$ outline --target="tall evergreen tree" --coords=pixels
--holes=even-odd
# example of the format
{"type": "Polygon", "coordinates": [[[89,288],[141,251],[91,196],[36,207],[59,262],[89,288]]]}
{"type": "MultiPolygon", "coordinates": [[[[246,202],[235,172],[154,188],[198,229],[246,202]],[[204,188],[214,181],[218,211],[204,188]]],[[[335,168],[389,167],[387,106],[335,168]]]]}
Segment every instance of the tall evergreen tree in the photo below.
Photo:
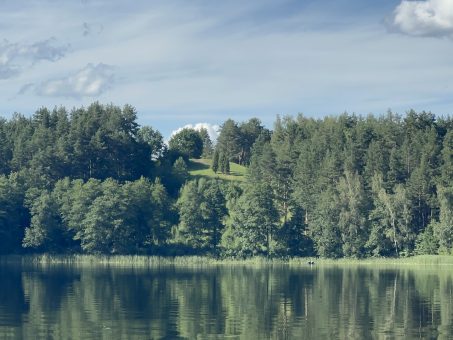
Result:
{"type": "Polygon", "coordinates": [[[225,173],[225,161],[226,157],[225,157],[224,153],[220,153],[219,156],[219,160],[218,169],[220,172],[221,173],[225,173]]]}
{"type": "Polygon", "coordinates": [[[339,211],[338,194],[334,188],[330,187],[319,194],[317,203],[308,224],[309,228],[308,227],[309,234],[314,243],[315,248],[318,254],[323,257],[337,258],[342,256],[342,242],[341,233],[339,225],[339,211]]]}
{"type": "Polygon", "coordinates": [[[230,164],[229,160],[226,156],[225,154],[224,159],[224,173],[226,174],[230,174],[230,164]]]}
{"type": "Polygon", "coordinates": [[[219,169],[219,153],[217,149],[214,152],[213,156],[212,163],[211,167],[215,174],[219,169]]]}
{"type": "Polygon", "coordinates": [[[204,158],[208,158],[212,157],[213,151],[213,144],[210,137],[207,129],[205,128],[201,128],[198,132],[203,142],[202,154],[201,157],[204,158]]]}
{"type": "Polygon", "coordinates": [[[229,161],[234,161],[238,163],[240,158],[241,150],[241,133],[237,123],[231,119],[227,119],[221,127],[216,147],[222,155],[223,153],[229,161]]]}

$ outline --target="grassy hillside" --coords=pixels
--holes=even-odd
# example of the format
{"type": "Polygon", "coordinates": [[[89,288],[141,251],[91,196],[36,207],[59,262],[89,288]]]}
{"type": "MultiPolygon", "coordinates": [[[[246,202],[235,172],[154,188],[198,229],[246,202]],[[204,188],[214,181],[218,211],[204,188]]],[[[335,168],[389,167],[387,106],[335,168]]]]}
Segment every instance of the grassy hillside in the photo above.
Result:
{"type": "Polygon", "coordinates": [[[199,178],[203,177],[212,178],[235,181],[242,181],[245,179],[246,167],[230,162],[230,174],[228,175],[223,174],[219,173],[214,173],[211,168],[211,159],[191,159],[188,165],[189,173],[192,178],[199,178]]]}

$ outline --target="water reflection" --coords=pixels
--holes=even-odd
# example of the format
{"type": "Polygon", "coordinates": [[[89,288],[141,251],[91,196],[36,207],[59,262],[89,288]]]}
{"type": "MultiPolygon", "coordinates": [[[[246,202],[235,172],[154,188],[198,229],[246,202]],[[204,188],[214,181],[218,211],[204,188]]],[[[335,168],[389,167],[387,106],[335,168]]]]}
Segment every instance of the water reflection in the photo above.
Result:
{"type": "Polygon", "coordinates": [[[248,267],[243,266],[229,267],[223,266],[200,269],[180,268],[130,269],[91,267],[21,267],[10,265],[0,265],[0,338],[87,339],[91,338],[122,339],[206,339],[227,337],[241,339],[318,339],[347,338],[354,339],[377,338],[453,338],[452,270],[438,267],[432,269],[407,267],[391,268],[377,268],[352,266],[336,267],[300,267],[278,266],[248,267]]]}

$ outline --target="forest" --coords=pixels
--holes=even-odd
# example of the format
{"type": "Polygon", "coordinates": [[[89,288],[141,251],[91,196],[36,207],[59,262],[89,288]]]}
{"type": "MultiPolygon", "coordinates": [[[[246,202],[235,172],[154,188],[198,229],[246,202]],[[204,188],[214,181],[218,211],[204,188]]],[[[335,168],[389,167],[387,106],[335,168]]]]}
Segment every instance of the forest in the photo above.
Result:
{"type": "Polygon", "coordinates": [[[360,116],[348,113],[316,119],[302,115],[277,117],[272,130],[266,128],[257,117],[241,122],[229,119],[222,123],[217,141],[211,141],[206,130],[184,129],[171,137],[167,144],[160,132],[150,126],[140,126],[137,121],[137,111],[131,106],[104,105],[96,102],[89,106],[68,110],[63,107],[41,108],[30,117],[15,113],[10,119],[0,118],[0,254],[56,253],[175,255],[201,255],[240,258],[259,256],[286,258],[299,256],[342,257],[398,257],[419,254],[453,254],[453,116],[436,117],[433,113],[409,111],[403,116],[391,112],[381,115],[360,116]],[[192,177],[188,170],[190,159],[210,159],[210,176],[192,177]],[[228,174],[235,163],[247,168],[244,181],[225,180],[215,174],[228,174]]]}

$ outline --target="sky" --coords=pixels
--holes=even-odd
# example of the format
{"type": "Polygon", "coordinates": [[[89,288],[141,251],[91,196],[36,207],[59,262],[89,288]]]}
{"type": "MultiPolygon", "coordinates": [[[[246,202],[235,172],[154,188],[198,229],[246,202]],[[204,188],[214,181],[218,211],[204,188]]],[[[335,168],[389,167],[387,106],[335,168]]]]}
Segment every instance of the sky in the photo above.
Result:
{"type": "Polygon", "coordinates": [[[277,115],[304,115],[317,118],[347,112],[365,115],[369,113],[381,114],[389,110],[402,114],[410,109],[431,111],[439,116],[453,113],[453,0],[402,1],[398,0],[282,0],[220,1],[198,0],[188,1],[46,0],[0,1],[0,115],[9,118],[16,111],[28,116],[43,106],[51,108],[62,105],[68,108],[86,106],[95,101],[119,105],[130,104],[137,108],[139,124],[156,127],[166,136],[185,125],[214,127],[229,118],[241,121],[257,116],[270,129],[277,115]]]}

